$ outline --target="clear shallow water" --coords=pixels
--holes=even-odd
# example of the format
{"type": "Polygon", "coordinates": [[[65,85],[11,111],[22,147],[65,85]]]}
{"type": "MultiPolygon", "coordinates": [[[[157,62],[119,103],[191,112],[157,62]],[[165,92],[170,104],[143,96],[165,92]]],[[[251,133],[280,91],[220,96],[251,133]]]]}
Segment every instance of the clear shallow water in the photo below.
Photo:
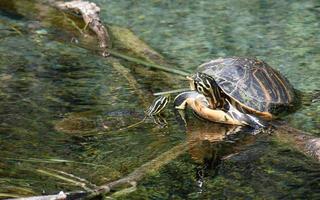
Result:
{"type": "MultiPolygon", "coordinates": [[[[130,63],[123,63],[130,68],[137,82],[134,87],[110,61],[99,56],[92,52],[66,42],[71,36],[62,32],[48,20],[41,22],[34,15],[21,8],[21,1],[15,1],[17,10],[11,13],[6,10],[0,11],[0,156],[0,193],[11,193],[30,196],[36,194],[75,190],[75,186],[42,174],[38,170],[58,169],[87,179],[97,185],[120,178],[148,161],[169,150],[176,145],[188,141],[196,141],[196,147],[190,146],[189,150],[140,182],[137,191],[120,198],[127,199],[187,199],[211,198],[224,199],[262,199],[320,198],[319,165],[299,152],[269,136],[237,136],[235,144],[210,142],[211,133],[220,132],[215,130],[206,130],[216,126],[198,121],[191,123],[186,131],[176,120],[172,110],[165,113],[169,124],[168,128],[159,128],[150,121],[136,128],[121,132],[113,131],[143,118],[143,111],[152,101],[151,93],[168,87],[168,83],[160,73],[152,78],[142,75],[149,72],[130,63]],[[29,158],[46,159],[63,159],[70,162],[58,163],[45,163],[29,158]],[[240,151],[240,153],[230,159],[221,161],[221,157],[240,151]],[[145,93],[145,99],[137,94],[137,88],[145,93]],[[83,137],[88,134],[97,135],[93,137],[83,137]]],[[[297,89],[306,94],[314,94],[319,87],[320,67],[319,5],[318,1],[302,2],[257,1],[249,3],[242,1],[177,1],[173,2],[155,1],[97,1],[102,9],[102,18],[109,23],[131,28],[136,34],[161,53],[178,68],[193,71],[198,64],[213,58],[234,55],[242,56],[253,55],[263,59],[283,73],[297,89]]],[[[291,125],[319,136],[319,119],[320,101],[312,102],[307,97],[301,109],[285,118],[291,125]]],[[[24,6],[39,11],[39,9],[31,3],[24,6]]],[[[195,118],[189,115],[190,121],[195,118]]]]}

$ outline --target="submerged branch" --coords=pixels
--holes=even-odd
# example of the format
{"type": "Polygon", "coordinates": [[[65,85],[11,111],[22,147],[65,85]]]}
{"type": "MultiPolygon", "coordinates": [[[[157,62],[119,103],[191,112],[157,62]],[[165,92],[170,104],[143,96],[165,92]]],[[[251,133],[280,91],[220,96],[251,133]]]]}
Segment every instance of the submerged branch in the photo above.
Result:
{"type": "MultiPolygon", "coordinates": [[[[56,195],[43,196],[24,198],[24,200],[53,199],[64,199],[66,198],[71,199],[75,199],[80,197],[92,198],[96,196],[109,194],[113,197],[118,197],[122,195],[125,195],[136,190],[137,183],[147,176],[159,170],[159,169],[187,151],[188,149],[192,149],[198,143],[190,141],[177,145],[166,152],[162,154],[150,161],[142,165],[126,176],[117,180],[94,188],[85,192],[81,191],[77,191],[68,193],[64,193],[62,192],[56,195]]],[[[283,125],[278,127],[275,131],[276,136],[281,140],[285,140],[290,139],[288,141],[293,143],[301,150],[305,152],[310,156],[310,154],[307,150],[311,143],[316,139],[310,135],[304,132],[283,125]],[[301,143],[297,142],[301,138],[301,143]]],[[[81,186],[82,182],[75,181],[65,177],[45,171],[41,170],[36,170],[45,174],[81,186]]],[[[316,151],[310,151],[313,153],[319,153],[319,149],[316,151]]],[[[77,180],[82,180],[81,178],[77,178],[77,180]]]]}
{"type": "Polygon", "coordinates": [[[126,46],[130,46],[130,50],[133,50],[133,52],[142,55],[147,61],[142,60],[113,50],[111,50],[111,41],[109,31],[106,26],[103,25],[102,21],[99,16],[100,8],[94,3],[89,2],[87,1],[76,0],[68,2],[62,2],[58,1],[53,3],[51,1],[51,5],[64,12],[72,12],[76,14],[80,14],[85,22],[85,26],[84,30],[87,26],[97,35],[99,42],[99,47],[103,50],[102,55],[106,56],[110,55],[151,68],[156,69],[185,77],[190,74],[190,73],[168,67],[156,63],[153,61],[157,60],[161,63],[164,63],[164,60],[160,54],[150,48],[135,37],[132,37],[132,33],[128,29],[117,27],[111,26],[110,28],[112,35],[116,37],[119,42],[126,45],[126,46]],[[123,37],[126,35],[128,37],[123,37]]]}
{"type": "Polygon", "coordinates": [[[62,2],[58,1],[53,3],[53,5],[59,9],[64,11],[73,12],[77,14],[81,14],[82,17],[85,23],[85,28],[88,27],[96,34],[99,41],[99,45],[102,50],[102,55],[104,56],[108,56],[109,54],[108,49],[111,48],[111,42],[107,28],[103,25],[101,21],[99,16],[100,12],[100,8],[94,3],[86,1],[78,0],[73,0],[75,1],[66,2],[62,2]]]}
{"type": "MultiPolygon", "coordinates": [[[[117,191],[112,194],[112,196],[120,196],[135,191],[138,180],[139,181],[149,174],[157,171],[163,166],[167,164],[176,158],[180,155],[186,152],[190,147],[190,143],[186,142],[174,147],[157,157],[141,166],[128,175],[122,178],[117,180],[94,188],[93,190],[87,187],[83,181],[80,182],[45,170],[38,169],[37,171],[46,175],[63,180],[84,188],[86,192],[82,191],[66,192],[68,193],[61,192],[57,195],[39,196],[30,197],[24,198],[17,198],[20,200],[46,200],[70,199],[75,199],[86,196],[88,198],[92,198],[99,195],[104,195],[113,191],[122,186],[126,186],[126,187],[117,191]]],[[[77,177],[78,180],[82,180],[82,178],[77,177]]]]}
{"type": "Polygon", "coordinates": [[[180,155],[184,153],[190,148],[190,144],[187,142],[180,144],[172,148],[168,151],[164,153],[152,160],[144,164],[125,177],[115,181],[108,183],[97,188],[93,194],[95,195],[108,193],[112,190],[118,187],[125,185],[129,185],[133,188],[137,183],[137,182],[144,178],[147,174],[153,173],[160,169],[160,168],[176,158],[180,155]]]}
{"type": "Polygon", "coordinates": [[[276,125],[277,129],[275,133],[277,137],[280,141],[287,142],[291,144],[299,150],[308,156],[313,158],[320,162],[320,138],[312,135],[312,134],[294,128],[287,125],[279,125],[281,126],[277,126],[276,125]]]}

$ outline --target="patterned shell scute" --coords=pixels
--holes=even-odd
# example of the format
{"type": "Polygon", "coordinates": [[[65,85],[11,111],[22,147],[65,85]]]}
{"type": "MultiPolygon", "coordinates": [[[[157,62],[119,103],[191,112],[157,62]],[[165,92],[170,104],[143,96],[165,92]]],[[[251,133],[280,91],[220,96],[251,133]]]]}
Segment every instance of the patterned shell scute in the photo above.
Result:
{"type": "Polygon", "coordinates": [[[266,112],[277,113],[279,108],[282,108],[292,106],[294,99],[294,89],[285,77],[284,77],[277,71],[264,62],[253,58],[245,58],[234,57],[230,58],[222,58],[210,61],[199,66],[198,71],[212,76],[224,92],[234,99],[248,107],[261,112],[266,112]]]}

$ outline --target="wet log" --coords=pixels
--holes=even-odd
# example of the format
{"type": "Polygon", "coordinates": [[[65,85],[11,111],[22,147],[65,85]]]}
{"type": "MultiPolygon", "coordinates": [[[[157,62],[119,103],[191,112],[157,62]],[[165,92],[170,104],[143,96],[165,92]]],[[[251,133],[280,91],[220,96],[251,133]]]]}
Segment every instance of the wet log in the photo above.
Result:
{"type": "Polygon", "coordinates": [[[307,156],[308,156],[320,162],[320,138],[313,135],[307,132],[301,131],[303,130],[296,129],[287,125],[276,125],[276,129],[274,133],[278,140],[284,142],[284,143],[288,143],[296,148],[307,156]]]}
{"type": "Polygon", "coordinates": [[[94,3],[86,1],[78,0],[68,2],[52,1],[51,0],[51,4],[59,9],[64,11],[73,12],[81,15],[86,25],[85,27],[88,27],[87,26],[96,34],[99,41],[99,46],[102,50],[102,55],[104,56],[108,56],[109,54],[108,50],[111,46],[111,42],[107,28],[105,27],[100,19],[99,12],[100,14],[100,8],[94,3]]]}

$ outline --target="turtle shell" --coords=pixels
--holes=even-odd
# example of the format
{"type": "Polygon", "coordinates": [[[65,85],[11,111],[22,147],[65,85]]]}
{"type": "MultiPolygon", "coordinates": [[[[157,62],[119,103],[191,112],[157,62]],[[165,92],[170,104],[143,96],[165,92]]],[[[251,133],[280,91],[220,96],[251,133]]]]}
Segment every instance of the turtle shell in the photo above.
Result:
{"type": "Polygon", "coordinates": [[[226,94],[249,111],[263,115],[267,118],[272,117],[272,115],[288,109],[293,106],[296,101],[295,96],[295,91],[289,81],[276,70],[272,68],[265,62],[252,58],[246,58],[232,57],[230,58],[222,58],[210,61],[199,66],[197,71],[211,76],[217,83],[224,92],[226,94]]]}

